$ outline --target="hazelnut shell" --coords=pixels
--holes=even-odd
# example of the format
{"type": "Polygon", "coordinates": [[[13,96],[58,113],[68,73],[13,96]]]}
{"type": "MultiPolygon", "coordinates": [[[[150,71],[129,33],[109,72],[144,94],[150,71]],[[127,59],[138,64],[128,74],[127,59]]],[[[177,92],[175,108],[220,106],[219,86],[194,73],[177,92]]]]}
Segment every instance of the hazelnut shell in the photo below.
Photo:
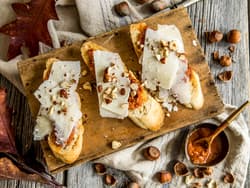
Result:
{"type": "Polygon", "coordinates": [[[104,178],[105,178],[105,184],[111,186],[115,186],[117,182],[118,181],[114,178],[115,177],[109,174],[106,174],[104,178]]]}
{"type": "Polygon", "coordinates": [[[177,176],[184,176],[188,175],[189,171],[187,168],[187,166],[183,163],[178,161],[174,166],[174,171],[177,176]]]}
{"type": "Polygon", "coordinates": [[[204,178],[205,177],[204,172],[202,168],[195,168],[193,172],[194,176],[197,178],[204,178]]]}
{"type": "Polygon", "coordinates": [[[232,60],[230,56],[226,55],[222,55],[224,56],[221,56],[220,60],[220,64],[223,66],[230,66],[232,64],[232,60]]]}
{"type": "Polygon", "coordinates": [[[226,82],[231,80],[233,76],[233,72],[231,71],[225,71],[218,74],[218,79],[220,79],[222,81],[226,82]]]}
{"type": "Polygon", "coordinates": [[[232,184],[233,183],[235,178],[234,177],[231,173],[227,172],[223,179],[224,182],[227,183],[231,183],[232,184]]]}
{"type": "Polygon", "coordinates": [[[99,175],[104,175],[106,172],[106,168],[103,164],[99,163],[95,163],[94,166],[95,172],[99,175]]]}

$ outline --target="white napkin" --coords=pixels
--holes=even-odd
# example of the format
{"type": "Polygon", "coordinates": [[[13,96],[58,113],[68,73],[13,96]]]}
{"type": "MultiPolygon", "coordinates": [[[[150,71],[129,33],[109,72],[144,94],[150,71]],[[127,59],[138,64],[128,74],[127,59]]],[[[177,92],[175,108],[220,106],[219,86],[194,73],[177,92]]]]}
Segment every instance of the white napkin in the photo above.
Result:
{"type": "MultiPolygon", "coordinates": [[[[153,188],[163,187],[153,178],[157,171],[166,170],[172,171],[171,164],[175,159],[184,162],[187,166],[191,168],[193,167],[185,157],[184,148],[185,139],[189,129],[183,129],[169,133],[147,142],[143,142],[139,143],[134,146],[101,158],[94,162],[99,162],[111,167],[125,171],[130,177],[141,185],[146,188],[153,188]],[[156,146],[161,152],[161,157],[155,161],[146,161],[142,155],[142,150],[149,146],[156,146]]],[[[244,187],[244,183],[246,179],[247,168],[250,155],[250,141],[248,133],[248,127],[242,115],[241,115],[225,130],[230,142],[230,152],[226,159],[222,162],[214,167],[212,176],[201,180],[197,179],[192,182],[200,182],[204,184],[210,179],[216,180],[218,187],[228,188],[232,185],[223,183],[222,179],[226,172],[231,172],[235,177],[235,181],[232,187],[238,187],[236,188],[244,187]]],[[[228,117],[231,112],[237,108],[230,105],[226,105],[225,112],[218,116],[212,119],[203,121],[218,124],[228,117]]],[[[185,178],[174,176],[173,180],[168,186],[171,188],[180,188],[188,187],[185,183],[185,178]]]]}
{"type": "MultiPolygon", "coordinates": [[[[149,4],[140,5],[133,0],[127,0],[131,12],[131,16],[121,17],[117,16],[113,8],[114,5],[122,0],[97,0],[93,1],[73,0],[59,0],[55,3],[59,19],[61,20],[57,21],[52,20],[48,22],[48,27],[53,43],[53,48],[60,48],[60,41],[64,41],[67,43],[83,40],[89,36],[93,36],[120,26],[128,24],[149,16],[153,13],[149,10],[149,4]]],[[[152,176],[156,171],[167,168],[169,161],[173,159],[178,159],[186,163],[182,150],[185,136],[187,133],[185,130],[172,132],[146,143],[140,143],[132,147],[100,159],[99,161],[116,168],[126,171],[132,177],[137,180],[146,187],[154,187],[161,186],[152,180],[152,176]],[[142,149],[149,145],[154,145],[159,148],[162,152],[161,158],[155,162],[149,162],[144,160],[139,153],[142,149]]],[[[224,171],[228,170],[236,175],[235,187],[242,187],[245,181],[249,157],[249,138],[247,125],[241,115],[227,130],[232,141],[230,154],[225,162],[217,166],[213,175],[215,180],[219,179],[218,173],[221,173],[221,169],[225,167],[224,171]]],[[[0,34],[0,73],[8,79],[21,91],[23,91],[16,65],[17,62],[26,57],[21,55],[8,62],[5,59],[4,55],[7,49],[6,45],[7,37],[0,34]]],[[[11,21],[16,17],[11,7],[11,3],[16,2],[26,2],[29,0],[1,0],[0,12],[2,13],[0,21],[1,26],[11,21]]],[[[220,121],[226,117],[233,107],[227,105],[226,112],[210,121],[220,121]]],[[[175,177],[169,187],[182,187],[182,179],[175,177]]],[[[40,43],[40,53],[45,53],[52,48],[40,43]]],[[[165,0],[170,6],[183,0],[165,0]]],[[[222,187],[226,187],[223,183],[222,187]]]]}

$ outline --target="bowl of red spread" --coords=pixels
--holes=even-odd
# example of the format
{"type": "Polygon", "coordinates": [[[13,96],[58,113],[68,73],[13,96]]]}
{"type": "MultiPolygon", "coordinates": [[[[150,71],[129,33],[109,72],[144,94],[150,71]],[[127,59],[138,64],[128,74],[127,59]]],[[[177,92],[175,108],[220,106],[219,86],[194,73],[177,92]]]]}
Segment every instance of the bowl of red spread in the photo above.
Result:
{"type": "Polygon", "coordinates": [[[209,149],[201,145],[196,143],[195,141],[201,138],[206,137],[211,135],[217,127],[217,125],[209,123],[205,123],[197,126],[192,130],[189,133],[186,139],[185,148],[185,152],[186,156],[191,163],[195,165],[208,167],[209,166],[213,166],[219,163],[224,160],[229,152],[229,142],[227,136],[224,131],[219,134],[213,141],[209,149]]]}

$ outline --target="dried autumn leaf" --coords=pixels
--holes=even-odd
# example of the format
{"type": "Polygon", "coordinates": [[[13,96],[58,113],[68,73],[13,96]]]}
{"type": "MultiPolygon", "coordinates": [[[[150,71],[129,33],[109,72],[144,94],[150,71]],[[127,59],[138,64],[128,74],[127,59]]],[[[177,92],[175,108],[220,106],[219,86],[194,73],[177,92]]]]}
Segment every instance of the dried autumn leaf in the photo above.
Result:
{"type": "MultiPolygon", "coordinates": [[[[41,182],[41,177],[39,175],[35,174],[28,174],[23,172],[18,168],[16,166],[11,160],[6,157],[2,157],[1,159],[0,157],[0,178],[10,179],[14,179],[12,178],[15,177],[15,179],[20,180],[24,179],[33,181],[37,181],[41,182]]],[[[44,180],[43,181],[44,183],[44,180]]]]}
{"type": "Polygon", "coordinates": [[[14,138],[13,133],[11,129],[11,120],[12,110],[7,106],[6,101],[7,95],[6,90],[0,87],[0,179],[13,179],[35,181],[48,184],[57,187],[63,187],[58,183],[54,179],[46,170],[42,164],[35,160],[35,156],[33,148],[30,149],[26,156],[22,157],[17,151],[14,138]]]}
{"type": "Polygon", "coordinates": [[[38,54],[39,48],[39,41],[51,46],[52,42],[47,28],[47,23],[49,19],[54,19],[58,20],[55,8],[55,0],[33,0],[28,3],[12,3],[12,7],[16,14],[16,20],[10,23],[5,25],[0,28],[0,32],[10,36],[10,42],[7,56],[9,60],[13,58],[21,53],[21,47],[25,47],[29,49],[30,56],[34,56],[38,54]]]}
{"type": "Polygon", "coordinates": [[[0,88],[0,152],[4,152],[13,154],[17,154],[17,152],[15,144],[15,140],[13,135],[13,131],[11,128],[11,123],[12,111],[6,104],[6,90],[2,88],[0,88]]]}

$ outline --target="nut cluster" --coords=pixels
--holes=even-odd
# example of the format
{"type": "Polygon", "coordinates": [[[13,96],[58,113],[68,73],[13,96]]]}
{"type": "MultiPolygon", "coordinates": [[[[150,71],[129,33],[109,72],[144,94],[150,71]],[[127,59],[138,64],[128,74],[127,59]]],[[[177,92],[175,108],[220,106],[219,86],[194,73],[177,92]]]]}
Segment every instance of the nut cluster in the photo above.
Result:
{"type": "MultiPolygon", "coordinates": [[[[229,55],[222,55],[221,58],[218,51],[213,52],[212,54],[213,60],[218,61],[221,66],[226,67],[230,66],[232,63],[232,57],[231,59],[232,54],[235,50],[236,47],[234,45],[230,45],[228,48],[229,52],[229,55]]],[[[225,39],[226,37],[227,42],[231,43],[232,44],[236,44],[240,42],[241,40],[241,33],[240,31],[236,29],[232,29],[227,33],[225,39]]],[[[205,33],[207,34],[207,38],[210,43],[218,42],[222,40],[223,38],[223,33],[222,33],[219,31],[216,30],[211,32],[205,33]]],[[[226,82],[232,79],[233,72],[231,71],[226,71],[219,73],[217,76],[219,80],[226,82]]]]}
{"type": "MultiPolygon", "coordinates": [[[[235,44],[240,42],[241,38],[241,32],[239,30],[235,29],[231,30],[226,34],[227,42],[235,44]]],[[[220,42],[223,38],[223,33],[217,30],[213,30],[215,31],[209,32],[206,33],[208,41],[211,43],[220,42]]]]}

